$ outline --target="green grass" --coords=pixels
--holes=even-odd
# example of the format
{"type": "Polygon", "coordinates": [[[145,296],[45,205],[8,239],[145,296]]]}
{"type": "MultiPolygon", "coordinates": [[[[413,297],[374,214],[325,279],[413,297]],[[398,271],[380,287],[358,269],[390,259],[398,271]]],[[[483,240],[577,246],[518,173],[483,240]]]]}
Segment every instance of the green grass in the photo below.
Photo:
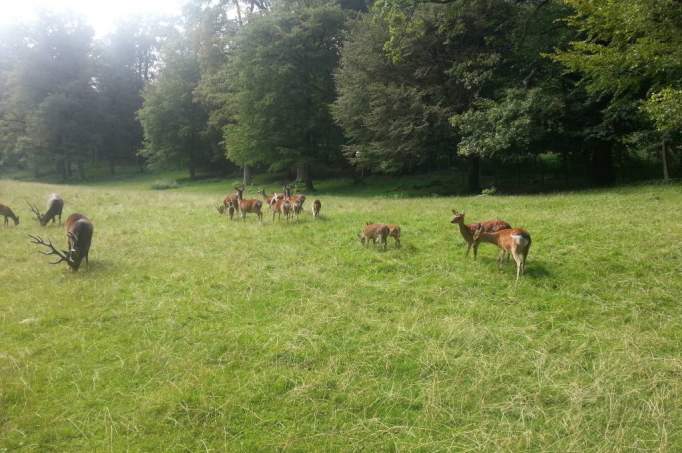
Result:
{"type": "Polygon", "coordinates": [[[231,186],[227,183],[182,184],[177,190],[153,191],[150,179],[79,187],[0,181],[0,202],[16,206],[23,223],[0,231],[0,451],[154,451],[503,450],[682,450],[682,186],[645,186],[545,196],[443,197],[403,198],[368,187],[356,193],[333,182],[319,184],[320,192],[306,202],[306,214],[297,224],[273,224],[268,214],[262,226],[250,215],[245,223],[220,218],[212,206],[231,186]],[[24,200],[41,200],[53,190],[66,199],[65,213],[85,212],[96,226],[89,270],[76,273],[48,264],[26,237],[31,232],[64,243],[62,227],[40,227],[30,219],[24,200]],[[465,244],[450,221],[451,208],[466,209],[469,221],[498,217],[529,230],[533,238],[527,274],[515,288],[513,264],[497,271],[493,247],[483,243],[478,261],[464,259],[465,244]],[[355,237],[363,222],[401,223],[403,248],[363,249],[355,237]],[[313,221],[308,208],[316,195],[323,201],[322,220],[313,221]]]}

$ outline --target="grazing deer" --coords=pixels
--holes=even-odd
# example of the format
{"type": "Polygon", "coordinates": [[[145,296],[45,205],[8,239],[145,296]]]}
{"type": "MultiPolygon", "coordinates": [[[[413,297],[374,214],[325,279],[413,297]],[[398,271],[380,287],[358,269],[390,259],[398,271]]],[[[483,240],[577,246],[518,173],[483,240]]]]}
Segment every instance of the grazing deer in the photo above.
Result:
{"type": "Polygon", "coordinates": [[[48,197],[47,210],[45,214],[41,214],[36,206],[29,203],[28,204],[31,210],[41,225],[44,226],[51,220],[54,224],[56,217],[59,217],[59,223],[61,226],[62,220],[61,216],[64,204],[63,199],[58,194],[54,193],[48,197]]]}
{"type": "Polygon", "coordinates": [[[1,204],[0,205],[0,215],[4,216],[4,226],[8,226],[8,220],[11,219],[14,221],[15,226],[19,225],[19,217],[17,217],[11,209],[11,208],[5,205],[1,204]]]}
{"type": "Polygon", "coordinates": [[[315,219],[319,217],[321,209],[321,202],[319,199],[315,199],[312,206],[312,212],[313,216],[315,219]]]}
{"type": "Polygon", "coordinates": [[[467,243],[467,250],[465,254],[465,258],[467,257],[472,246],[474,250],[474,259],[478,258],[477,257],[478,243],[473,239],[474,234],[479,227],[482,227],[484,232],[494,232],[499,230],[512,228],[510,224],[502,220],[491,220],[475,224],[465,224],[464,221],[465,212],[458,213],[454,208],[452,211],[454,215],[451,221],[452,224],[458,224],[461,235],[467,243]]]}
{"type": "Polygon", "coordinates": [[[478,242],[483,241],[497,245],[501,250],[497,260],[499,269],[505,253],[510,253],[514,259],[517,265],[517,273],[516,282],[518,282],[520,274],[524,273],[526,260],[532,241],[529,233],[525,229],[519,228],[512,228],[500,230],[493,232],[485,232],[481,225],[474,234],[474,241],[478,242]]]}
{"type": "Polygon", "coordinates": [[[400,226],[396,224],[388,224],[387,226],[389,229],[389,236],[394,238],[395,242],[396,248],[400,248],[400,237],[401,233],[400,226]]]}
{"type": "Polygon", "coordinates": [[[387,238],[389,234],[389,227],[384,224],[371,224],[368,221],[360,234],[357,235],[360,241],[364,246],[368,246],[370,239],[375,246],[376,244],[376,240],[379,239],[385,250],[387,247],[387,238]]]}
{"type": "Polygon", "coordinates": [[[241,217],[244,221],[247,213],[255,213],[260,221],[262,222],[263,215],[261,210],[262,208],[262,201],[255,199],[243,199],[244,186],[237,188],[237,201],[236,205],[241,217]]]}
{"type": "Polygon", "coordinates": [[[217,211],[220,215],[226,214],[228,215],[230,220],[233,220],[234,212],[235,214],[235,209],[234,205],[231,200],[230,202],[228,199],[228,201],[223,204],[224,205],[218,204],[215,207],[217,211]]]}
{"type": "Polygon", "coordinates": [[[50,239],[47,242],[38,236],[29,235],[33,243],[47,247],[49,251],[40,253],[47,255],[55,255],[60,259],[50,264],[56,264],[65,261],[73,271],[78,271],[83,259],[89,267],[89,261],[88,257],[94,230],[93,225],[89,219],[81,214],[74,213],[69,216],[65,222],[68,244],[68,250],[60,251],[54,247],[50,239]]]}

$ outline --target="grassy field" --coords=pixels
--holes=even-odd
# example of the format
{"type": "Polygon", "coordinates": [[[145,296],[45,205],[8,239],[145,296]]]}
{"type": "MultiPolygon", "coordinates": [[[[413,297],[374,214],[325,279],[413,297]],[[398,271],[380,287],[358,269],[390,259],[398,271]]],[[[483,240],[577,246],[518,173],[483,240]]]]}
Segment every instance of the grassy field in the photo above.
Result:
{"type": "Polygon", "coordinates": [[[0,202],[17,207],[23,223],[0,231],[0,451],[163,451],[506,450],[597,451],[640,450],[680,451],[682,441],[682,187],[654,185],[544,196],[444,197],[407,198],[370,187],[355,193],[332,182],[319,184],[323,218],[313,222],[308,209],[299,223],[273,224],[268,215],[261,226],[252,215],[243,223],[220,218],[212,206],[230,186],[215,181],[167,191],[149,191],[149,181],[71,187],[0,180],[0,202]],[[53,190],[66,199],[65,213],[85,212],[96,226],[90,268],[77,273],[49,264],[26,238],[29,232],[65,242],[63,228],[41,227],[31,220],[24,200],[41,201],[53,190]],[[469,221],[498,217],[529,230],[533,238],[527,274],[516,288],[512,263],[497,271],[493,246],[482,245],[478,262],[464,259],[465,244],[450,221],[452,208],[465,209],[469,221]],[[363,222],[401,223],[403,248],[363,249],[355,237],[363,222]]]}

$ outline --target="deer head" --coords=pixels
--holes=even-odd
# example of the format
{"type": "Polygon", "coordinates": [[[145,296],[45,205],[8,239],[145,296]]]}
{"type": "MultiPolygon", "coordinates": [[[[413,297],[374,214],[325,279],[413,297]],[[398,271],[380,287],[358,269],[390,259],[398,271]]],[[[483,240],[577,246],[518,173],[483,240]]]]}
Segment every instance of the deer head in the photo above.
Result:
{"type": "Polygon", "coordinates": [[[80,266],[82,259],[81,253],[77,248],[78,239],[72,232],[67,233],[69,245],[69,250],[60,251],[56,249],[50,240],[46,241],[38,236],[29,235],[32,243],[44,246],[48,248],[48,251],[39,251],[39,253],[48,256],[54,255],[58,257],[58,261],[50,262],[50,264],[58,264],[62,262],[66,262],[72,270],[77,271],[80,266]]]}
{"type": "Polygon", "coordinates": [[[452,224],[459,224],[463,223],[465,214],[463,210],[460,214],[457,210],[453,209],[452,212],[454,215],[451,221],[452,224]]]}

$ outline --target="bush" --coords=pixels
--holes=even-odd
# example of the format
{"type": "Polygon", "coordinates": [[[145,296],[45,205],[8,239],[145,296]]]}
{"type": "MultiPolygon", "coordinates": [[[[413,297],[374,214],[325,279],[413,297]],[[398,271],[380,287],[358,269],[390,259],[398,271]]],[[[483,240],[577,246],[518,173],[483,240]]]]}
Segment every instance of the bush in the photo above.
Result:
{"type": "Polygon", "coordinates": [[[154,181],[151,185],[151,189],[154,190],[161,190],[176,189],[180,187],[180,186],[177,181],[173,180],[172,181],[164,180],[156,180],[158,181],[154,181]]]}

